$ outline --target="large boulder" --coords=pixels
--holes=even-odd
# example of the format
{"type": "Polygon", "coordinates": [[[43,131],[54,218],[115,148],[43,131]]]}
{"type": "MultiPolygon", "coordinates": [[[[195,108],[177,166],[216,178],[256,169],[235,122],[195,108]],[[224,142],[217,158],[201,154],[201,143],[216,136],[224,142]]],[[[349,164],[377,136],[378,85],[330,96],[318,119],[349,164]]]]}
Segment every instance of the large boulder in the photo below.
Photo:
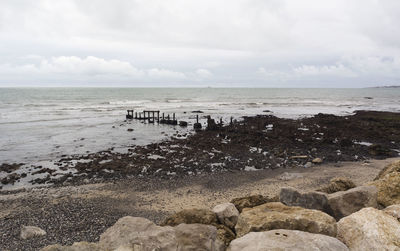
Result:
{"type": "Polygon", "coordinates": [[[379,173],[375,179],[376,180],[383,178],[386,175],[390,173],[396,172],[400,173],[400,161],[396,161],[384,167],[379,173]]]}
{"type": "Polygon", "coordinates": [[[392,216],[399,221],[400,221],[400,204],[396,204],[398,205],[392,205],[382,210],[384,212],[387,214],[392,216]]]}
{"type": "Polygon", "coordinates": [[[186,250],[190,251],[201,250],[222,251],[226,247],[221,241],[217,239],[217,229],[213,226],[201,224],[181,224],[175,227],[167,226],[161,227],[144,218],[127,216],[118,220],[113,226],[109,228],[101,235],[99,243],[87,243],[85,242],[75,243],[71,246],[66,246],[54,245],[44,248],[43,251],[94,251],[123,250],[145,251],[148,250],[163,250],[167,251],[186,250]]]}
{"type": "Polygon", "coordinates": [[[128,248],[141,248],[145,250],[158,249],[172,250],[176,245],[177,241],[174,228],[169,226],[163,227],[158,226],[151,221],[140,217],[135,217],[127,216],[118,220],[114,225],[109,228],[102,234],[101,234],[99,243],[101,247],[107,250],[114,250],[118,248],[125,248],[129,250],[128,248]]]}
{"type": "Polygon", "coordinates": [[[218,219],[220,223],[230,228],[234,228],[237,222],[239,214],[239,212],[233,203],[224,203],[215,206],[212,211],[216,214],[218,219]]]}
{"type": "Polygon", "coordinates": [[[128,250],[132,249],[135,250],[223,250],[223,245],[217,238],[217,229],[213,226],[201,224],[181,224],[175,227],[167,226],[163,227],[155,225],[154,223],[144,218],[127,216],[120,219],[111,227],[104,232],[100,237],[99,245],[106,250],[114,250],[118,248],[122,250],[124,248],[128,250]]]}
{"type": "Polygon", "coordinates": [[[231,203],[235,205],[239,212],[243,212],[241,211],[245,208],[252,208],[256,206],[270,202],[274,202],[280,200],[276,198],[270,198],[265,196],[259,195],[252,195],[250,196],[242,197],[233,199],[232,198],[231,203]]]}
{"type": "Polygon", "coordinates": [[[331,215],[335,217],[338,220],[353,213],[358,211],[363,208],[367,207],[371,207],[378,208],[377,199],[377,190],[375,186],[361,186],[345,191],[337,192],[329,195],[328,198],[331,211],[331,215]]]}
{"type": "Polygon", "coordinates": [[[393,217],[375,208],[364,208],[359,211],[341,219],[338,223],[338,233],[337,238],[347,245],[350,249],[354,251],[377,250],[400,250],[400,223],[393,217]]]}
{"type": "Polygon", "coordinates": [[[27,239],[35,237],[42,236],[46,235],[46,231],[38,227],[34,226],[24,226],[21,228],[20,237],[22,239],[27,239]]]}
{"type": "Polygon", "coordinates": [[[321,211],[329,212],[329,208],[327,195],[325,193],[317,192],[313,191],[307,192],[300,191],[294,188],[289,187],[281,188],[279,196],[281,202],[288,206],[299,206],[304,208],[320,210],[321,211]]]}
{"type": "Polygon", "coordinates": [[[376,180],[368,184],[375,185],[378,189],[378,203],[384,207],[386,207],[395,204],[400,204],[400,172],[393,172],[386,174],[383,178],[376,180]]]}
{"type": "Polygon", "coordinates": [[[263,232],[251,232],[231,242],[227,250],[228,251],[265,251],[269,250],[284,251],[290,251],[294,250],[299,251],[320,250],[327,251],[345,251],[349,250],[342,242],[335,238],[329,236],[318,234],[314,234],[301,231],[280,229],[278,230],[274,230],[263,232]]]}
{"type": "Polygon", "coordinates": [[[306,231],[306,232],[323,234],[331,236],[336,236],[336,222],[334,218],[323,212],[316,210],[307,209],[299,207],[290,207],[278,202],[271,202],[249,209],[244,210],[239,216],[238,221],[235,227],[237,236],[240,237],[250,232],[258,232],[276,229],[285,229],[306,231]]]}
{"type": "Polygon", "coordinates": [[[345,191],[352,188],[356,187],[356,186],[352,180],[348,178],[344,177],[338,177],[331,179],[329,184],[322,188],[317,190],[318,191],[330,194],[333,193],[341,191],[345,191]]]}
{"type": "Polygon", "coordinates": [[[218,225],[218,221],[217,216],[213,211],[206,209],[185,209],[173,215],[172,215],[166,219],[165,220],[162,224],[163,225],[175,226],[181,224],[181,223],[192,224],[196,223],[210,225],[218,225]]]}

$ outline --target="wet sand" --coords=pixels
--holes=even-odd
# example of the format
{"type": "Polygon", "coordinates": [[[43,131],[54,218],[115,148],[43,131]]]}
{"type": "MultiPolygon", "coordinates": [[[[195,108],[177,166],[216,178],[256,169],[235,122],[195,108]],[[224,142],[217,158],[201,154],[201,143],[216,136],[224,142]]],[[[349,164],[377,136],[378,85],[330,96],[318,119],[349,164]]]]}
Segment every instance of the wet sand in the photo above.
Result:
{"type": "Polygon", "coordinates": [[[156,222],[160,221],[170,214],[185,208],[211,208],[219,203],[229,201],[234,198],[253,194],[276,195],[281,187],[290,186],[307,190],[312,190],[320,187],[327,183],[331,178],[343,176],[351,178],[358,186],[372,180],[385,165],[400,158],[389,158],[391,159],[354,162],[346,162],[317,165],[310,168],[281,168],[272,170],[246,171],[238,171],[234,170],[216,174],[211,173],[194,176],[174,176],[169,179],[145,178],[127,178],[112,182],[71,186],[29,189],[25,191],[13,192],[1,192],[0,199],[0,250],[36,250],[49,244],[60,243],[66,245],[78,241],[97,241],[101,233],[120,218],[127,215],[145,217],[156,222]],[[47,232],[46,236],[22,241],[19,237],[20,229],[23,225],[32,225],[40,227],[47,232]],[[281,176],[286,172],[295,174],[296,178],[289,180],[284,180],[281,176]]]}

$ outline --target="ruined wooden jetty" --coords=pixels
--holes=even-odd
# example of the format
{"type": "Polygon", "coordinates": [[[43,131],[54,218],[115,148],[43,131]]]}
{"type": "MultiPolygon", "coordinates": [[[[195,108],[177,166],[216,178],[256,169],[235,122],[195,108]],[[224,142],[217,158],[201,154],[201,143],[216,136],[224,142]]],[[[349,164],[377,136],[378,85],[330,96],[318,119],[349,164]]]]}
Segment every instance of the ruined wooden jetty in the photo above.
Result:
{"type": "Polygon", "coordinates": [[[134,110],[127,110],[126,120],[127,119],[133,119],[133,114],[134,110]]]}
{"type": "Polygon", "coordinates": [[[177,125],[178,123],[177,119],[176,121],[175,113],[174,112],[171,120],[170,115],[169,113],[166,117],[163,112],[162,114],[162,118],[159,123],[162,124],[164,124],[177,125]]]}

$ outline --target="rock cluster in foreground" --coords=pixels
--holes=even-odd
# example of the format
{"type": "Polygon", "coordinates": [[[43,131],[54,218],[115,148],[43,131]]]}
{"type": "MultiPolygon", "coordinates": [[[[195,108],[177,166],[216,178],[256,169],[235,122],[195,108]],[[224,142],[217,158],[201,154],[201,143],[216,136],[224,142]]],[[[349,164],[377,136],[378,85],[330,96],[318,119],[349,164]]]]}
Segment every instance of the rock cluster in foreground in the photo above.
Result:
{"type": "Polygon", "coordinates": [[[232,200],[232,203],[226,203],[215,206],[212,210],[206,209],[187,209],[170,216],[159,226],[144,218],[127,216],[120,219],[100,236],[99,242],[95,243],[79,242],[69,246],[52,245],[41,249],[45,251],[83,251],[106,250],[227,250],[231,251],[242,250],[392,250],[400,250],[400,182],[392,183],[393,179],[400,179],[400,160],[380,173],[376,180],[364,186],[354,187],[352,183],[343,179],[335,179],[326,187],[317,191],[300,191],[294,188],[281,188],[279,199],[268,198],[261,195],[245,197],[232,200]]]}

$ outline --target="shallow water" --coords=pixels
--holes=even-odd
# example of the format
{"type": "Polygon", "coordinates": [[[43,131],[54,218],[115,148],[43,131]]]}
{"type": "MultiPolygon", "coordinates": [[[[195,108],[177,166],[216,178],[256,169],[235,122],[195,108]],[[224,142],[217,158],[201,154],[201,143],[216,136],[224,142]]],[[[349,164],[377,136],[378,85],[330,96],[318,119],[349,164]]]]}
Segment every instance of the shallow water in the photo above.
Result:
{"type": "Polygon", "coordinates": [[[200,89],[190,88],[35,88],[0,88],[0,163],[32,163],[59,158],[63,155],[82,154],[104,150],[114,147],[114,151],[125,151],[129,146],[146,144],[168,138],[177,132],[184,133],[191,129],[177,126],[144,124],[139,121],[124,122],[127,108],[138,111],[155,109],[167,113],[176,113],[178,119],[194,122],[195,114],[191,111],[200,110],[204,112],[201,116],[210,115],[214,118],[228,121],[231,116],[238,118],[244,115],[271,114],[281,117],[293,118],[312,115],[320,112],[344,115],[360,109],[391,111],[400,111],[400,88],[332,89],[224,89],[204,88],[200,89]],[[133,128],[134,132],[128,132],[127,128],[133,128]]]}

